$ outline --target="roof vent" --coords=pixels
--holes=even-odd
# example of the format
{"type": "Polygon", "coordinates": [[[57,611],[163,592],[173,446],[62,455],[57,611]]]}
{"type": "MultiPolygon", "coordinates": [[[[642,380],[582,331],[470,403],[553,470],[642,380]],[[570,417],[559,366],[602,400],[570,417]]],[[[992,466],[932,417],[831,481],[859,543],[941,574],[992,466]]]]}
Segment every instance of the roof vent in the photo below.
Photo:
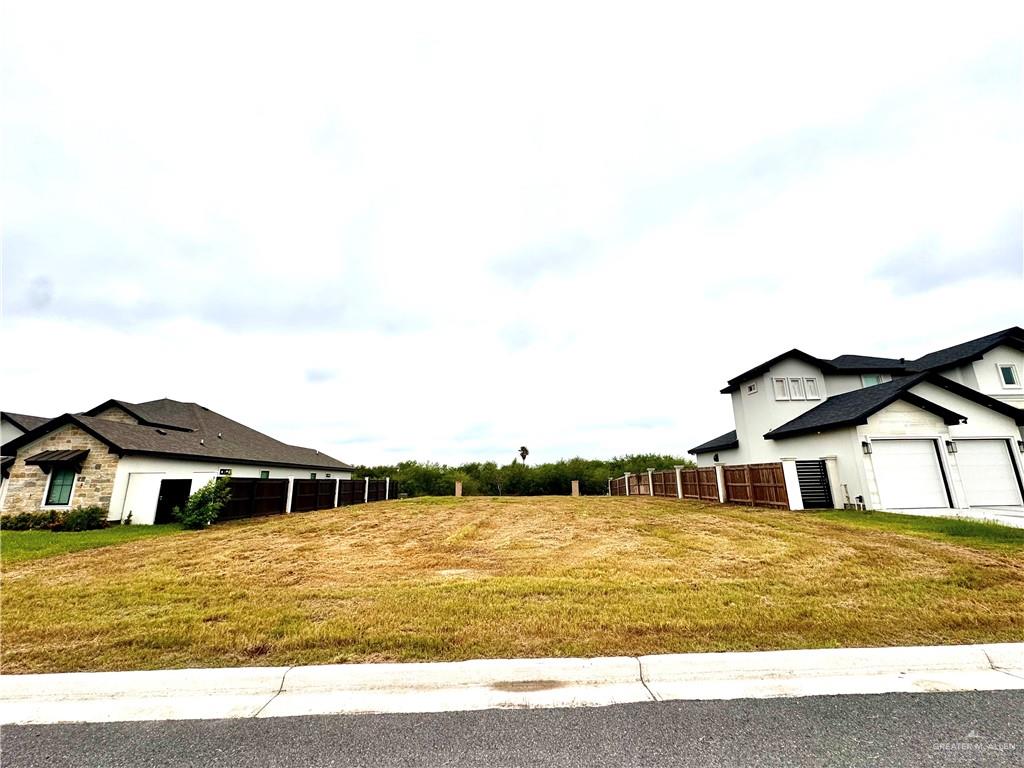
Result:
{"type": "Polygon", "coordinates": [[[219,439],[223,439],[223,434],[219,432],[218,432],[217,436],[219,439]]]}
{"type": "Polygon", "coordinates": [[[158,428],[156,430],[157,433],[162,435],[166,435],[167,433],[165,430],[158,428]]]}
{"type": "Polygon", "coordinates": [[[205,445],[205,439],[201,438],[199,442],[200,442],[201,445],[205,445]]]}

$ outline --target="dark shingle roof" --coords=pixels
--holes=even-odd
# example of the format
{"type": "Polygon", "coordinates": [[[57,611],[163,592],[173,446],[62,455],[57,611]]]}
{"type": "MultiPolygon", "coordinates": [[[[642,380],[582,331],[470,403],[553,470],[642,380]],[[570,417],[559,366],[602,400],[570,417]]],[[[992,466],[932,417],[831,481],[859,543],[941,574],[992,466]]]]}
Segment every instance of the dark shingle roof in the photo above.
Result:
{"type": "MultiPolygon", "coordinates": [[[[130,413],[145,417],[147,424],[129,424],[82,414],[63,414],[40,428],[40,435],[67,423],[76,424],[117,451],[124,453],[146,454],[283,466],[292,466],[339,470],[351,469],[350,465],[310,448],[288,445],[197,404],[164,399],[137,404],[110,401],[86,413],[103,411],[111,403],[116,403],[130,413]]],[[[40,436],[33,432],[22,436],[4,446],[4,454],[40,436]]]]}
{"type": "Polygon", "coordinates": [[[802,360],[818,367],[825,373],[856,373],[876,371],[908,374],[942,369],[979,359],[990,350],[1003,344],[1024,351],[1024,329],[1015,326],[998,332],[927,354],[915,360],[909,360],[872,356],[844,354],[831,359],[817,358],[798,349],[793,349],[759,365],[729,380],[722,393],[737,391],[739,384],[768,370],[777,362],[789,358],[802,360]]]}
{"type": "Polygon", "coordinates": [[[699,454],[732,449],[738,447],[737,431],[733,430],[689,450],[688,452],[695,455],[699,454]]]}
{"type": "Polygon", "coordinates": [[[1024,423],[1024,411],[932,372],[925,372],[899,378],[892,381],[829,397],[819,405],[764,435],[764,439],[781,439],[865,423],[868,417],[897,400],[902,400],[942,417],[947,424],[956,424],[965,419],[962,415],[932,402],[909,391],[913,387],[926,381],[1014,419],[1017,424],[1024,423]]]}
{"type": "Polygon", "coordinates": [[[0,415],[24,431],[29,431],[38,427],[50,420],[51,417],[41,417],[23,414],[19,414],[8,412],[0,412],[0,415]]]}
{"type": "Polygon", "coordinates": [[[935,370],[980,359],[985,353],[994,348],[1005,344],[1019,350],[1024,350],[1024,329],[1015,326],[1010,328],[950,347],[927,354],[910,363],[914,370],[935,370]]]}

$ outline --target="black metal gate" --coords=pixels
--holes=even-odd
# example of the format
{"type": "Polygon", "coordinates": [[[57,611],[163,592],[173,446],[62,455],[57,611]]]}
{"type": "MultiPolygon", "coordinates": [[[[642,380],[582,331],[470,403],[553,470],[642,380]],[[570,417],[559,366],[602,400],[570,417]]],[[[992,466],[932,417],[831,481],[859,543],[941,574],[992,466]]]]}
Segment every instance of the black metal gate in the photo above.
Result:
{"type": "Polygon", "coordinates": [[[796,467],[803,503],[804,509],[833,509],[834,505],[825,460],[813,460],[811,461],[796,461],[796,467]]]}

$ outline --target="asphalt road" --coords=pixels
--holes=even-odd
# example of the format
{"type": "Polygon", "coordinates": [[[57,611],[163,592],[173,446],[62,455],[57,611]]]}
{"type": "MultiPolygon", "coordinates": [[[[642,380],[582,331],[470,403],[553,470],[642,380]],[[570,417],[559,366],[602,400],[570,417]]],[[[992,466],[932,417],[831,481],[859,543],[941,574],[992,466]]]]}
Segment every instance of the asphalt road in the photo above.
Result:
{"type": "Polygon", "coordinates": [[[428,714],[329,716],[251,720],[180,721],[4,727],[0,733],[2,766],[132,766],[250,766],[318,768],[322,766],[531,766],[840,766],[1024,766],[1024,691],[836,696],[782,699],[645,703],[585,709],[501,710],[428,714]]]}

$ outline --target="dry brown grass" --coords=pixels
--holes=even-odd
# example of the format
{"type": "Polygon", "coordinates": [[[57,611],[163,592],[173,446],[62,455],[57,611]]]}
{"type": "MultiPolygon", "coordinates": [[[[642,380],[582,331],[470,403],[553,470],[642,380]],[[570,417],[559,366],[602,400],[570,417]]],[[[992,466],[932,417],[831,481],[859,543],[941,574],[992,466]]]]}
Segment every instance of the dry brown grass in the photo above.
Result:
{"type": "Polygon", "coordinates": [[[210,529],[13,564],[3,573],[2,660],[4,673],[260,664],[264,665],[489,657],[630,654],[718,650],[1024,640],[1024,551],[988,548],[852,525],[808,514],[743,509],[646,498],[539,498],[418,499],[214,526],[210,529]]]}

